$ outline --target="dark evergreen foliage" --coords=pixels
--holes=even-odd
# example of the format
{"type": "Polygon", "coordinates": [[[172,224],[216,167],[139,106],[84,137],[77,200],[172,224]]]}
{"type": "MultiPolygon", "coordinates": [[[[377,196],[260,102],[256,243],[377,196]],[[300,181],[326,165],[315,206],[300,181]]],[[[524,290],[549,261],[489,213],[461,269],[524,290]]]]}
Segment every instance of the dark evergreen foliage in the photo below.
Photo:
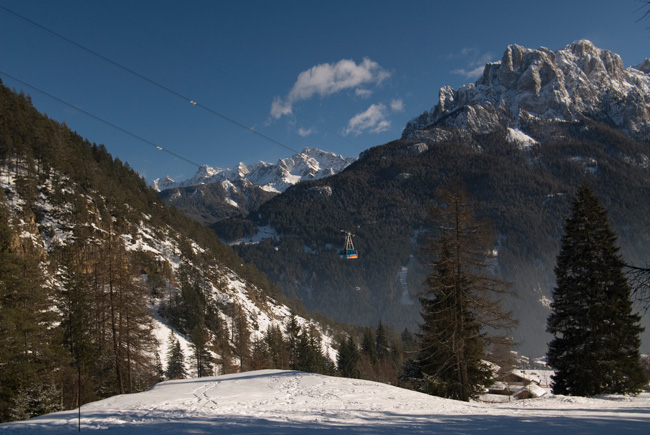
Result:
{"type": "Polygon", "coordinates": [[[428,249],[433,258],[432,271],[426,281],[426,289],[420,297],[423,321],[419,334],[419,348],[416,359],[404,368],[411,375],[418,375],[422,379],[411,381],[420,391],[435,395],[467,401],[478,396],[491,383],[492,371],[485,363],[488,344],[493,341],[504,341],[494,334],[501,329],[510,329],[515,325],[510,314],[501,309],[498,297],[507,292],[507,286],[491,275],[487,255],[493,243],[489,236],[486,223],[475,221],[472,204],[463,189],[459,187],[440,193],[442,204],[434,212],[434,221],[439,232],[428,249]],[[414,363],[420,366],[418,370],[413,367],[414,363]]]}
{"type": "Polygon", "coordinates": [[[348,335],[346,339],[341,342],[339,346],[337,360],[337,369],[341,376],[349,378],[360,378],[359,361],[360,357],[357,345],[352,337],[348,335]]]}
{"type": "Polygon", "coordinates": [[[553,336],[548,352],[548,364],[557,371],[553,377],[553,391],[557,394],[589,396],[608,393],[635,393],[647,382],[640,365],[640,317],[632,312],[631,291],[627,279],[623,272],[623,262],[618,252],[615,233],[610,228],[606,211],[586,182],[578,191],[574,199],[570,216],[566,222],[561,249],[555,270],[557,283],[553,293],[552,312],[548,318],[547,329],[553,336]]]}
{"type": "Polygon", "coordinates": [[[375,345],[377,358],[378,361],[384,361],[390,357],[390,348],[387,335],[386,329],[380,320],[376,333],[376,341],[375,345]]]}
{"type": "Polygon", "coordinates": [[[196,371],[198,377],[213,376],[215,375],[213,364],[213,360],[208,348],[210,336],[202,324],[198,324],[191,330],[190,337],[192,343],[193,353],[193,359],[195,363],[196,371]]]}
{"type": "Polygon", "coordinates": [[[413,242],[431,228],[427,218],[427,210],[437,204],[436,189],[452,180],[461,180],[475,204],[477,218],[492,221],[499,238],[497,271],[504,280],[512,282],[520,297],[508,300],[506,304],[526,319],[513,333],[524,353],[538,355],[545,351],[549,337],[544,331],[548,309],[535,301],[551,296],[553,277],[552,270],[558,250],[563,221],[570,202],[568,194],[587,176],[611,212],[612,221],[621,238],[622,252],[629,264],[645,265],[650,257],[650,247],[643,241],[650,237],[650,228],[645,223],[650,212],[650,177],[642,156],[648,155],[648,144],[632,140],[621,132],[588,120],[561,124],[528,119],[520,128],[540,141],[540,145],[523,150],[507,142],[505,131],[471,136],[449,129],[451,140],[426,143],[426,150],[404,139],[363,151],[358,161],[336,176],[320,180],[300,183],[270,200],[245,218],[226,219],[213,226],[223,239],[231,240],[253,234],[259,225],[270,225],[279,233],[277,238],[234,248],[242,257],[255,264],[291,298],[300,299],[310,311],[318,311],[336,320],[363,326],[376,326],[379,320],[395,329],[416,329],[420,308],[418,304],[406,305],[401,302],[402,288],[398,276],[404,266],[408,266],[407,280],[411,299],[415,301],[428,271],[412,259],[418,248],[413,242]],[[336,256],[343,243],[341,229],[353,232],[355,245],[360,254],[358,260],[342,261],[336,256]],[[322,187],[331,188],[331,196],[313,194],[322,187]]]}
{"type": "Polygon", "coordinates": [[[0,191],[0,421],[21,417],[25,418],[36,416],[46,410],[55,410],[59,405],[60,385],[65,374],[57,370],[60,364],[66,364],[68,360],[67,356],[61,352],[60,344],[62,340],[61,330],[49,327],[58,318],[51,308],[54,302],[54,291],[46,285],[45,277],[39,265],[39,252],[28,240],[20,239],[11,230],[4,192],[0,191]]]}
{"type": "Polygon", "coordinates": [[[364,328],[363,336],[361,344],[361,350],[365,357],[369,360],[371,364],[375,365],[378,361],[376,342],[375,336],[373,330],[370,328],[364,328]]]}
{"type": "Polygon", "coordinates": [[[301,331],[301,328],[297,321],[296,317],[292,314],[288,320],[287,320],[285,328],[287,337],[287,347],[288,353],[289,367],[293,370],[297,369],[299,361],[299,343],[301,331]]]}
{"type": "MultiPolygon", "coordinates": [[[[213,231],[191,220],[177,210],[165,207],[154,191],[127,164],[111,156],[105,146],[92,143],[33,109],[29,97],[0,85],[0,167],[4,182],[15,187],[0,190],[0,421],[29,417],[60,408],[65,409],[115,394],[142,391],[160,379],[162,367],[152,332],[151,301],[160,301],[160,312],[168,322],[194,340],[193,356],[199,376],[214,374],[215,363],[225,372],[250,368],[250,324],[237,306],[207,296],[207,292],[227,282],[224,270],[235,273],[250,283],[249,292],[262,307],[270,297],[287,302],[254,265],[243,262],[232,249],[220,242],[213,231]],[[173,241],[180,249],[181,273],[175,274],[170,264],[150,252],[135,248],[143,225],[155,233],[156,239],[173,241]],[[227,313],[234,321],[232,330],[226,330],[219,313],[227,313]],[[45,224],[50,218],[63,223],[60,229],[45,224]],[[212,361],[212,351],[222,356],[218,361],[212,361]]],[[[180,348],[174,345],[172,359],[171,376],[185,376],[177,364],[180,348]]]]}
{"type": "Polygon", "coordinates": [[[187,375],[183,362],[184,357],[180,343],[176,337],[172,335],[169,340],[169,350],[167,356],[167,369],[165,374],[168,379],[184,379],[187,375]]]}
{"type": "Polygon", "coordinates": [[[295,369],[306,372],[327,374],[329,370],[327,360],[322,351],[322,342],[320,334],[312,324],[307,330],[303,328],[299,336],[298,347],[298,357],[295,369]]]}

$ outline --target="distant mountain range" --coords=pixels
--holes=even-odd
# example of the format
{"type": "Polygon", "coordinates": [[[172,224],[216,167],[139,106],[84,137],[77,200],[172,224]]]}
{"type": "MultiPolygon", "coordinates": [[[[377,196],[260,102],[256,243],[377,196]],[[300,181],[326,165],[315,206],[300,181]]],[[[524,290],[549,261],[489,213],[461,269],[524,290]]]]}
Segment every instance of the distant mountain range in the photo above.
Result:
{"type": "MultiPolygon", "coordinates": [[[[644,266],[650,259],[650,143],[650,61],[625,69],[619,56],[581,40],[554,52],[545,48],[534,50],[515,45],[508,46],[501,61],[486,65],[482,79],[457,89],[442,88],[437,105],[408,123],[400,140],[366,150],[344,170],[330,177],[303,181],[284,191],[266,198],[259,195],[232,210],[210,204],[208,184],[183,192],[168,190],[161,193],[164,200],[178,206],[188,214],[210,224],[223,240],[240,243],[234,246],[239,255],[258,266],[288,296],[300,299],[308,309],[325,313],[336,320],[365,325],[383,323],[398,328],[417,329],[420,320],[417,295],[428,269],[419,261],[421,240],[431,229],[426,213],[437,203],[436,189],[460,179],[476,204],[477,216],[491,220],[497,233],[495,271],[513,285],[518,297],[507,302],[521,322],[514,334],[522,352],[533,357],[545,353],[548,337],[544,331],[554,279],[553,270],[573,191],[586,180],[603,201],[619,239],[622,254],[627,262],[644,266]],[[359,260],[339,261],[337,251],[343,242],[340,230],[353,231],[359,260]],[[185,205],[171,197],[180,193],[185,205]]],[[[643,350],[650,350],[650,334],[646,332],[643,350]]]]}
{"type": "Polygon", "coordinates": [[[168,177],[154,180],[153,185],[167,203],[183,209],[187,214],[205,224],[210,224],[227,217],[247,214],[275,195],[302,181],[315,180],[336,174],[356,160],[313,148],[306,148],[302,151],[288,158],[280,159],[275,165],[261,161],[251,166],[241,163],[234,169],[213,168],[207,165],[201,166],[193,178],[177,182],[168,177]]]}

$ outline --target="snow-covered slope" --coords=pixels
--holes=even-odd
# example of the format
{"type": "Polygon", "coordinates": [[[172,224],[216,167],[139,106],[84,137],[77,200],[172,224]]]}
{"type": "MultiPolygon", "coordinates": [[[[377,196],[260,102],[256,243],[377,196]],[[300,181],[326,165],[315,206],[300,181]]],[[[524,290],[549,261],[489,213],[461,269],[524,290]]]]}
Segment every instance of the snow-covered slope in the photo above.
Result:
{"type": "MultiPolygon", "coordinates": [[[[278,434],[311,434],[318,431],[375,434],[435,433],[564,434],[646,434],[650,423],[650,393],[644,393],[636,397],[612,396],[589,398],[559,396],[494,404],[457,402],[374,382],[288,371],[264,370],[215,377],[162,382],[145,393],[118,396],[85,405],[81,408],[81,432],[107,432],[114,434],[175,434],[179,433],[278,434]]],[[[70,410],[23,421],[0,425],[0,433],[13,434],[71,433],[79,430],[78,410],[70,410]]]]}
{"type": "Polygon", "coordinates": [[[566,122],[581,119],[586,117],[607,123],[624,131],[633,138],[647,138],[650,130],[650,59],[636,67],[624,68],[621,58],[615,53],[597,48],[589,41],[581,40],[555,52],[543,47],[536,50],[512,44],[506,50],[501,61],[487,64],[482,77],[474,84],[469,84],[455,90],[444,86],[439,93],[439,103],[429,111],[410,121],[403,132],[403,137],[418,140],[437,140],[446,135],[432,127],[456,127],[475,133],[486,133],[502,128],[518,129],[521,121],[532,117],[566,122]]]}
{"type": "Polygon", "coordinates": [[[270,192],[280,193],[285,191],[288,187],[301,181],[318,179],[335,174],[341,171],[356,159],[352,158],[345,158],[336,154],[322,151],[314,148],[305,148],[303,151],[288,158],[278,160],[275,164],[266,163],[261,161],[250,167],[243,163],[232,169],[213,168],[207,165],[201,166],[193,177],[184,181],[176,182],[169,177],[153,180],[154,188],[159,191],[174,188],[195,186],[204,184],[219,183],[230,188],[234,182],[240,183],[245,180],[270,192]]]}
{"type": "MultiPolygon", "coordinates": [[[[237,315],[246,318],[251,340],[261,339],[270,326],[277,326],[283,330],[287,321],[292,315],[292,310],[269,295],[231,268],[212,257],[211,252],[202,245],[204,241],[188,239],[185,235],[168,225],[156,223],[151,215],[141,214],[138,219],[128,223],[129,231],[119,234],[117,239],[125,248],[125,255],[144,255],[151,258],[161,269],[170,271],[161,282],[157,295],[136,303],[146,303],[151,305],[151,325],[156,341],[156,352],[161,356],[163,369],[167,366],[166,356],[170,345],[169,338],[172,333],[180,343],[185,357],[184,365],[189,376],[196,376],[195,365],[192,361],[191,341],[170,326],[160,314],[159,310],[165,298],[170,299],[181,293],[181,270],[192,270],[199,276],[205,293],[206,303],[218,308],[227,335],[231,335],[237,315]],[[190,257],[183,253],[181,245],[187,245],[192,252],[190,257]],[[238,306],[236,315],[228,308],[238,306]]],[[[49,193],[56,190],[50,178],[46,178],[42,185],[37,187],[38,197],[32,205],[21,194],[18,175],[24,176],[23,171],[15,169],[19,164],[12,162],[0,166],[0,186],[7,198],[7,205],[13,226],[22,239],[29,241],[41,255],[43,270],[53,261],[48,256],[64,246],[74,243],[79,227],[86,228],[92,241],[101,240],[106,222],[97,199],[77,193],[81,199],[74,203],[74,193],[82,190],[66,177],[57,174],[58,178],[66,179],[67,189],[58,193],[68,195],[70,200],[56,203],[49,193]],[[22,209],[28,207],[42,219],[29,221],[22,218],[22,209]],[[76,212],[85,203],[88,222],[80,222],[76,212]]],[[[332,361],[336,360],[333,333],[318,323],[297,315],[296,322],[304,329],[313,325],[322,337],[322,351],[332,361]]],[[[62,280],[64,269],[60,268],[49,278],[51,287],[59,289],[64,288],[62,280]]],[[[149,279],[147,274],[132,278],[141,286],[147,286],[149,279]]],[[[218,374],[221,366],[216,364],[215,369],[218,374]]]]}

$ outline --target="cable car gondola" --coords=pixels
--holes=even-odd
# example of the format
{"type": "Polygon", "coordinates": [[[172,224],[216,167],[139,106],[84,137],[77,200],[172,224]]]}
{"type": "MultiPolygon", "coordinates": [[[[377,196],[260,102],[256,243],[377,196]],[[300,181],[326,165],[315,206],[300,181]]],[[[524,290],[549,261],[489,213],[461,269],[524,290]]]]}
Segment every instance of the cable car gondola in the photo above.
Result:
{"type": "Polygon", "coordinates": [[[347,231],[341,231],[346,234],[345,243],[345,247],[339,253],[340,257],[344,259],[358,259],[358,251],[354,248],[352,240],[353,234],[347,231]]]}

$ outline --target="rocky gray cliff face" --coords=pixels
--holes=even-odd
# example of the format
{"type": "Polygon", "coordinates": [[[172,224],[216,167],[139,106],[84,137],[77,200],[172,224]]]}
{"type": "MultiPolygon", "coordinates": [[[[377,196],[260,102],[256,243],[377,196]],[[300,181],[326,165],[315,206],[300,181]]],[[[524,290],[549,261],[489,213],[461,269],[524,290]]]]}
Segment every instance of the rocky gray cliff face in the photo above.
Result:
{"type": "Polygon", "coordinates": [[[590,41],[581,40],[555,52],[545,48],[535,50],[513,45],[507,48],[501,61],[487,64],[482,77],[474,84],[469,84],[455,90],[444,86],[439,93],[439,103],[429,111],[410,121],[403,132],[403,138],[418,140],[431,140],[448,139],[448,133],[436,127],[455,127],[474,133],[486,133],[508,128],[519,129],[521,120],[533,118],[548,119],[568,122],[588,118],[607,123],[622,130],[632,138],[644,140],[650,135],[650,58],[637,67],[625,68],[621,59],[617,54],[595,47],[590,41]]]}

